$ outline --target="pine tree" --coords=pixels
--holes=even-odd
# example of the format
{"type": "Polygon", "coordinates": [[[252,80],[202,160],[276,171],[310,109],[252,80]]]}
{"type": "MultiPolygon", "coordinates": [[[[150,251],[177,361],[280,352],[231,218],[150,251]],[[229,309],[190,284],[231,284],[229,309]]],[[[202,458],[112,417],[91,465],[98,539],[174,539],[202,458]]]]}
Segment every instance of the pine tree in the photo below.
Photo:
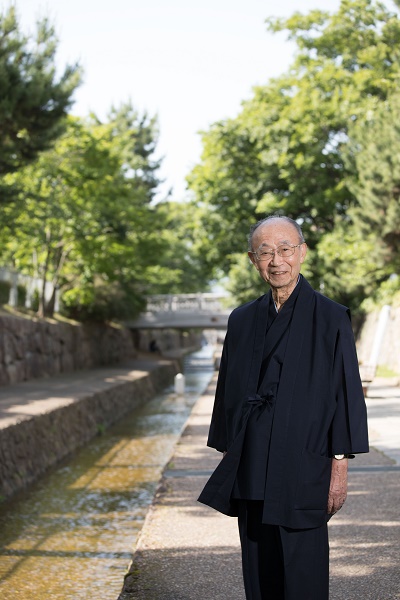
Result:
{"type": "Polygon", "coordinates": [[[17,170],[34,160],[40,151],[49,148],[51,144],[62,132],[63,119],[72,103],[72,94],[80,82],[81,72],[78,64],[66,66],[64,71],[58,79],[56,74],[55,55],[58,41],[54,29],[45,18],[37,24],[36,37],[28,37],[22,34],[14,7],[10,7],[0,18],[0,176],[17,170]]]}

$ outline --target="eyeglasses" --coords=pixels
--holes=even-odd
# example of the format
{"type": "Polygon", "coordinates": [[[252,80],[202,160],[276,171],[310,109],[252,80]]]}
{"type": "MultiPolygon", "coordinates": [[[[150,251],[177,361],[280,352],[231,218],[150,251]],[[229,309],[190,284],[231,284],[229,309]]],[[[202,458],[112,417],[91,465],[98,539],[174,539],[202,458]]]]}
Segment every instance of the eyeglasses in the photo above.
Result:
{"type": "Polygon", "coordinates": [[[268,261],[272,259],[275,255],[275,253],[284,258],[291,257],[294,253],[296,248],[301,246],[303,243],[295,245],[284,244],[279,246],[274,250],[260,248],[256,251],[251,253],[255,255],[255,256],[258,261],[268,261]]]}

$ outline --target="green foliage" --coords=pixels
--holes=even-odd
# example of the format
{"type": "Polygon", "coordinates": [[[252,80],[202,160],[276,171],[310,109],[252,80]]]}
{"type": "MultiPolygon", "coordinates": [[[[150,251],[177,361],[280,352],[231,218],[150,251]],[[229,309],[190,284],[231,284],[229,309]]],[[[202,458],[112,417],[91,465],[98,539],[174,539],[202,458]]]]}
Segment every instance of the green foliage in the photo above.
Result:
{"type": "Polygon", "coordinates": [[[348,147],[348,160],[353,168],[354,174],[350,184],[358,202],[350,211],[354,226],[364,234],[375,234],[378,244],[383,244],[386,250],[383,262],[389,272],[399,273],[400,269],[400,124],[399,120],[400,108],[400,92],[390,95],[384,102],[380,103],[375,111],[370,111],[366,117],[351,129],[352,134],[351,141],[348,147]]]}
{"type": "MultiPolygon", "coordinates": [[[[3,255],[5,260],[13,261],[18,271],[52,282],[53,286],[65,293],[64,306],[69,315],[85,318],[108,318],[135,315],[143,303],[147,268],[154,265],[157,261],[159,241],[154,226],[155,210],[151,203],[157,182],[155,174],[158,164],[149,158],[155,146],[156,126],[154,119],[138,115],[130,104],[113,111],[108,122],[102,123],[94,117],[86,122],[69,117],[66,132],[57,141],[54,148],[41,154],[36,162],[17,172],[4,177],[4,182],[21,190],[17,200],[5,206],[2,212],[3,226],[3,255]]],[[[53,305],[45,306],[43,291],[40,297],[39,313],[52,314],[53,305]]]]}
{"type": "MultiPolygon", "coordinates": [[[[201,258],[208,269],[215,274],[220,270],[225,276],[239,253],[245,250],[248,226],[268,214],[286,214],[302,224],[311,252],[308,261],[308,275],[316,288],[326,290],[337,299],[358,305],[379,279],[386,276],[384,248],[378,251],[381,262],[373,275],[370,251],[376,240],[370,239],[364,244],[355,231],[346,231],[356,219],[350,209],[359,204],[359,191],[354,184],[360,164],[348,159],[349,137],[353,136],[354,127],[360,123],[360,135],[366,115],[375,112],[398,87],[400,75],[400,20],[381,3],[370,0],[342,0],[339,10],[333,15],[317,10],[305,15],[297,13],[288,19],[268,19],[268,26],[273,31],[286,31],[297,44],[298,50],[293,64],[287,73],[263,86],[255,88],[253,97],[245,103],[237,118],[214,124],[203,136],[203,152],[201,160],[187,179],[194,196],[193,204],[197,216],[203,250],[201,258]],[[355,279],[351,277],[351,268],[346,269],[345,284],[336,266],[345,264],[349,257],[343,256],[343,237],[350,246],[349,255],[359,257],[359,248],[368,253],[360,258],[355,279]]],[[[246,284],[236,271],[242,272],[243,264],[232,271],[231,288],[241,300],[246,296],[243,289],[246,284]]]]}
{"type": "Polygon", "coordinates": [[[378,365],[376,371],[375,377],[384,378],[388,378],[399,377],[400,374],[385,365],[378,365]]]}
{"type": "Polygon", "coordinates": [[[97,435],[101,436],[102,434],[103,436],[106,430],[106,424],[102,423],[98,423],[97,426],[97,435]]]}
{"type": "Polygon", "coordinates": [[[203,147],[202,162],[194,168],[188,179],[189,186],[194,193],[194,212],[196,235],[195,248],[212,275],[225,274],[229,268],[232,255],[246,248],[246,240],[250,222],[254,220],[258,201],[262,198],[267,184],[263,177],[263,167],[258,158],[258,153],[255,142],[251,139],[251,135],[238,119],[215,124],[208,133],[203,134],[203,147]]]}
{"type": "Polygon", "coordinates": [[[400,307],[400,278],[396,274],[392,274],[375,289],[374,294],[364,300],[362,306],[363,312],[371,312],[384,305],[389,304],[396,307],[400,307]]]}
{"type": "Polygon", "coordinates": [[[4,281],[0,281],[0,303],[1,305],[8,304],[11,286],[9,282],[4,281]]]}
{"type": "Polygon", "coordinates": [[[325,294],[350,307],[355,313],[359,312],[363,301],[366,296],[373,296],[376,290],[377,281],[382,280],[387,276],[384,266],[385,247],[376,237],[373,233],[365,234],[348,221],[338,221],[334,231],[324,236],[317,247],[317,260],[323,274],[320,279],[320,288],[325,294]]]}
{"type": "Polygon", "coordinates": [[[141,311],[145,309],[146,302],[142,296],[139,297],[134,287],[123,288],[118,282],[113,282],[107,285],[102,284],[94,285],[89,283],[84,287],[76,287],[66,291],[63,295],[62,299],[63,305],[63,313],[73,319],[83,321],[109,321],[115,319],[123,320],[131,318],[141,311]]]}
{"type": "MultiPolygon", "coordinates": [[[[392,275],[400,269],[400,88],[400,19],[377,0],[343,0],[335,14],[317,10],[283,19],[267,19],[270,31],[285,31],[297,45],[297,54],[288,72],[256,89],[237,117],[215,123],[203,136],[203,156],[187,178],[194,199],[190,203],[154,202],[159,163],[153,159],[158,133],[156,120],[134,110],[130,104],[112,109],[107,120],[63,118],[79,79],[79,67],[67,67],[58,82],[55,77],[54,57],[57,41],[46,20],[38,26],[38,44],[20,34],[13,8],[0,18],[0,169],[3,204],[0,214],[1,258],[24,273],[50,281],[61,291],[63,311],[74,319],[131,319],[143,308],[146,294],[206,290],[209,280],[229,277],[229,288],[239,302],[249,301],[265,291],[265,285],[247,259],[246,248],[249,225],[269,214],[285,214],[301,222],[310,250],[302,271],[316,288],[357,311],[369,302],[396,301],[399,290],[392,275]]],[[[41,291],[38,312],[51,314],[52,304],[45,306],[41,291]]]]}
{"type": "Polygon", "coordinates": [[[22,285],[18,285],[17,288],[17,305],[20,307],[24,307],[26,302],[27,292],[26,287],[22,285]]]}
{"type": "Polygon", "coordinates": [[[31,305],[30,309],[35,312],[38,312],[39,310],[40,302],[39,293],[37,289],[36,288],[33,292],[31,300],[31,305]]]}
{"type": "Polygon", "coordinates": [[[35,159],[39,152],[47,148],[61,133],[64,119],[72,102],[72,95],[80,80],[80,68],[76,65],[68,65],[58,79],[56,75],[55,56],[57,45],[57,39],[53,28],[46,19],[38,23],[35,38],[26,37],[21,33],[14,7],[10,7],[0,18],[0,174],[13,172],[35,159]]]}
{"type": "Polygon", "coordinates": [[[338,222],[332,235],[324,238],[319,245],[320,260],[328,274],[326,287],[330,291],[336,287],[336,297],[345,294],[351,297],[349,302],[368,310],[386,303],[398,303],[399,293],[399,285],[396,277],[390,277],[400,271],[400,129],[398,117],[400,109],[400,93],[394,93],[354,122],[349,129],[349,141],[343,154],[348,172],[347,184],[356,200],[348,210],[346,221],[338,222]]]}
{"type": "Polygon", "coordinates": [[[208,291],[210,274],[204,266],[199,256],[201,252],[201,232],[196,229],[196,223],[193,217],[192,205],[184,203],[162,202],[155,207],[155,214],[154,221],[157,225],[158,246],[151,250],[156,253],[156,262],[146,270],[146,294],[175,293],[189,293],[203,291],[208,291]]]}
{"type": "Polygon", "coordinates": [[[227,285],[227,290],[233,294],[238,304],[243,304],[252,300],[266,293],[268,287],[266,283],[262,280],[246,254],[243,253],[232,256],[232,266],[229,272],[229,281],[227,285]]]}

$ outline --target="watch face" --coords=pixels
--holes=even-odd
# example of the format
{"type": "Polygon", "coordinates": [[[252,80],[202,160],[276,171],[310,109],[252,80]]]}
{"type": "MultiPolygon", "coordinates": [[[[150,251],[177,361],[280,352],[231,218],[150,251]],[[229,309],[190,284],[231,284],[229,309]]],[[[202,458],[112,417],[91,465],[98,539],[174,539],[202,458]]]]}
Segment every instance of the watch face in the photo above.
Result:
{"type": "Polygon", "coordinates": [[[337,454],[339,455],[334,455],[334,457],[336,460],[340,460],[344,459],[345,455],[343,454],[337,454]]]}

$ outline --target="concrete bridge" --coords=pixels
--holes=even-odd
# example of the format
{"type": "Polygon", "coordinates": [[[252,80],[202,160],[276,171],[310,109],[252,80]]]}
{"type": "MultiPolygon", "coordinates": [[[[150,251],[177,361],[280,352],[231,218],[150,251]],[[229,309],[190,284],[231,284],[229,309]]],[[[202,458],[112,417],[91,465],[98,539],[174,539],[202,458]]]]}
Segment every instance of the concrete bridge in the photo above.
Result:
{"type": "Polygon", "coordinates": [[[148,299],[146,312],[142,313],[136,320],[124,323],[130,329],[186,329],[193,328],[226,330],[228,317],[232,309],[229,305],[230,296],[219,293],[198,293],[200,294],[159,295],[149,296],[148,299]]]}

